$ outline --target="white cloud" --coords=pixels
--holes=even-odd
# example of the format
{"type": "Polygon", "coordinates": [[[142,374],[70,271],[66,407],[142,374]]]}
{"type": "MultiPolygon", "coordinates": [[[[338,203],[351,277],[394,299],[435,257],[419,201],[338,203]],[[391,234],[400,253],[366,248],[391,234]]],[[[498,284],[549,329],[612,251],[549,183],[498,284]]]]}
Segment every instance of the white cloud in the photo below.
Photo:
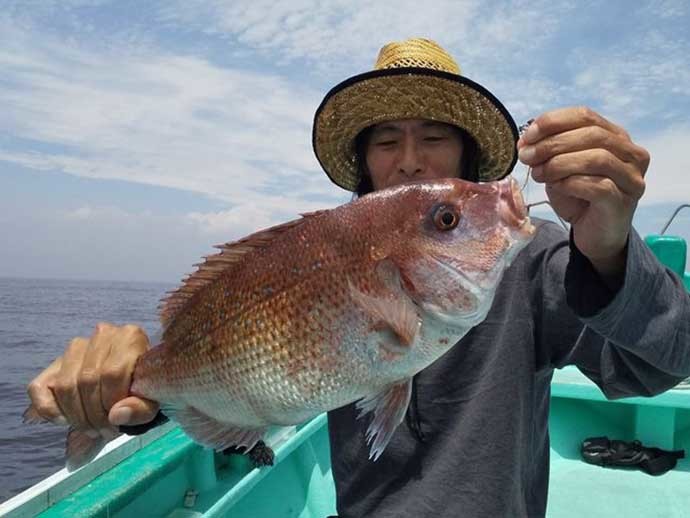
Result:
{"type": "Polygon", "coordinates": [[[680,126],[670,128],[651,137],[641,140],[641,144],[650,151],[651,159],[649,170],[646,177],[647,187],[642,201],[646,204],[665,202],[690,203],[690,156],[687,151],[690,147],[690,126],[680,126]]]}
{"type": "Polygon", "coordinates": [[[297,178],[295,196],[300,197],[299,183],[309,184],[313,193],[335,196],[312,154],[310,143],[311,120],[319,98],[318,93],[301,84],[293,84],[274,74],[219,67],[202,58],[159,53],[94,52],[54,39],[3,25],[0,37],[0,65],[6,78],[0,85],[0,103],[4,107],[0,129],[25,142],[15,149],[0,150],[0,159],[40,169],[56,169],[80,176],[121,179],[200,192],[234,203],[262,200],[263,192],[284,172],[297,178]]]}
{"type": "Polygon", "coordinates": [[[688,40],[669,38],[668,34],[657,28],[653,27],[643,31],[632,41],[628,39],[612,48],[605,47],[596,51],[580,49],[573,52],[571,67],[575,70],[574,86],[581,95],[595,99],[607,115],[625,124],[630,124],[645,118],[668,119],[685,119],[686,115],[681,107],[690,105],[690,44],[688,40]]]}
{"type": "Polygon", "coordinates": [[[415,37],[427,37],[436,40],[458,58],[461,66],[471,78],[489,69],[502,70],[516,59],[523,61],[528,53],[555,34],[559,26],[577,6],[576,2],[565,1],[517,0],[499,3],[487,3],[476,0],[442,0],[423,2],[416,0],[399,0],[395,2],[371,2],[367,0],[341,0],[326,2],[315,0],[297,0],[289,2],[273,2],[266,0],[177,0],[159,8],[159,17],[165,23],[179,27],[227,37],[282,64],[291,64],[302,61],[334,81],[371,68],[380,47],[386,42],[415,37]]]}
{"type": "MultiPolygon", "coordinates": [[[[638,38],[594,52],[567,46],[547,63],[548,49],[577,14],[578,4],[571,2],[518,1],[485,4],[477,0],[433,2],[321,2],[310,0],[277,3],[221,0],[172,2],[152,7],[158,18],[149,20],[151,39],[162,26],[193,38],[205,33],[221,42],[226,56],[244,56],[243,64],[257,57],[288,65],[263,72],[234,65],[231,57],[223,67],[199,51],[194,55],[163,51],[134,32],[97,45],[77,13],[72,27],[79,29],[67,39],[32,22],[25,7],[20,25],[16,16],[0,16],[0,63],[5,79],[0,85],[0,102],[4,109],[0,129],[21,143],[0,151],[0,160],[44,170],[61,170],[78,176],[121,179],[199,192],[225,200],[233,207],[214,221],[228,221],[232,214],[270,203],[285,204],[278,192],[293,200],[289,211],[272,211],[269,220],[312,209],[316,199],[329,206],[346,200],[320,171],[309,144],[312,116],[327,86],[337,80],[370,68],[381,43],[417,35],[434,37],[455,56],[466,73],[494,91],[515,116],[518,123],[545,110],[585,97],[597,100],[607,113],[627,126],[640,118],[655,115],[673,121],[677,114],[670,109],[663,89],[687,100],[690,83],[687,41],[668,39],[660,27],[643,31],[638,38]],[[570,72],[573,78],[553,76],[549,64],[570,72]]],[[[655,17],[679,10],[679,4],[659,1],[648,6],[655,17]]],[[[54,2],[41,7],[42,16],[69,11],[69,5],[54,2]]]]}
{"type": "Polygon", "coordinates": [[[355,67],[370,67],[382,42],[417,35],[433,35],[440,40],[463,31],[478,9],[479,2],[474,0],[459,2],[444,0],[426,4],[411,0],[402,0],[398,2],[370,2],[363,0],[322,2],[315,0],[298,0],[289,2],[253,1],[221,1],[182,1],[169,3],[159,11],[161,18],[167,22],[195,28],[209,33],[229,35],[242,44],[280,57],[285,62],[306,58],[312,65],[321,63],[320,69],[351,69],[355,67]]]}
{"type": "Polygon", "coordinates": [[[67,213],[66,216],[69,219],[77,219],[79,220],[90,219],[93,213],[93,209],[88,206],[84,206],[67,213]]]}
{"type": "MultiPolygon", "coordinates": [[[[553,57],[551,49],[563,28],[571,24],[579,3],[568,1],[513,0],[509,2],[487,3],[476,0],[429,2],[406,0],[395,2],[369,2],[365,0],[326,2],[308,0],[275,3],[231,0],[193,1],[169,2],[158,14],[167,23],[227,37],[276,62],[290,65],[334,84],[353,74],[371,69],[380,46],[386,42],[417,36],[430,37],[437,41],[455,57],[466,75],[486,86],[504,102],[519,123],[546,110],[579,98],[569,83],[549,76],[544,68],[553,57]]],[[[565,59],[557,54],[557,61],[565,59]]]]}
{"type": "Polygon", "coordinates": [[[85,204],[75,209],[68,210],[61,212],[66,220],[74,220],[87,222],[90,224],[98,224],[104,222],[110,224],[122,225],[123,224],[129,225],[134,224],[148,218],[156,218],[151,210],[147,210],[136,212],[127,211],[119,207],[110,205],[106,206],[94,206],[89,204],[85,204]]]}
{"type": "Polygon", "coordinates": [[[252,204],[244,204],[238,205],[228,210],[213,212],[191,212],[186,215],[187,220],[194,223],[199,231],[205,234],[215,235],[225,241],[237,239],[259,230],[300,217],[301,213],[328,208],[322,204],[297,200],[289,197],[283,197],[271,196],[258,205],[252,204]]]}
{"type": "MultiPolygon", "coordinates": [[[[5,249],[0,256],[0,275],[132,280],[176,282],[185,274],[194,271],[193,265],[201,261],[203,256],[216,253],[212,245],[234,241],[256,231],[299,217],[295,211],[299,203],[291,200],[274,200],[262,206],[242,205],[226,211],[182,214],[147,210],[127,210],[116,205],[75,203],[71,209],[35,208],[21,205],[8,211],[0,211],[0,219],[3,225],[3,239],[16,245],[5,249]]],[[[320,208],[319,204],[307,204],[308,211],[320,208]]]]}
{"type": "Polygon", "coordinates": [[[685,15],[688,11],[687,0],[652,0],[642,9],[645,13],[651,16],[657,16],[663,19],[670,19],[679,18],[685,15]]]}
{"type": "Polygon", "coordinates": [[[223,211],[207,213],[192,212],[187,215],[188,219],[198,225],[199,229],[203,232],[211,234],[219,234],[223,233],[232,234],[238,233],[238,229],[244,229],[244,233],[248,234],[257,229],[263,227],[267,227],[271,225],[271,218],[269,212],[264,210],[260,210],[255,207],[241,207],[223,211]]]}
{"type": "Polygon", "coordinates": [[[1,275],[39,277],[110,279],[175,282],[186,272],[192,271],[192,266],[203,255],[212,251],[211,243],[196,232],[194,227],[179,216],[127,211],[119,207],[83,204],[69,210],[34,207],[19,207],[3,215],[3,238],[17,245],[4,248],[0,262],[1,275]]]}
{"type": "Polygon", "coordinates": [[[495,90],[505,92],[500,99],[514,118],[518,126],[548,110],[551,110],[562,105],[562,99],[567,93],[567,88],[550,79],[533,74],[529,76],[514,78],[497,78],[492,81],[492,85],[495,90]]]}

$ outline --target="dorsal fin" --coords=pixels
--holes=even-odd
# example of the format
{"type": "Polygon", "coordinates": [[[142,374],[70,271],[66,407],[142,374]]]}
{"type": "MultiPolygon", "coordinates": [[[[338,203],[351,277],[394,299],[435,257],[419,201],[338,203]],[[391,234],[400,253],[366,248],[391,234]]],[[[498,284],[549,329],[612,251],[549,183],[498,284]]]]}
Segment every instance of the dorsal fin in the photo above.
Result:
{"type": "Polygon", "coordinates": [[[196,264],[197,270],[185,278],[178,289],[168,292],[159,305],[160,321],[164,330],[176,316],[202,288],[210,284],[239,263],[247,253],[264,248],[274,241],[276,237],[293,228],[301,225],[310,218],[328,211],[322,210],[303,214],[301,218],[294,220],[259,231],[237,241],[214,246],[219,249],[219,253],[203,257],[206,261],[196,264]]]}

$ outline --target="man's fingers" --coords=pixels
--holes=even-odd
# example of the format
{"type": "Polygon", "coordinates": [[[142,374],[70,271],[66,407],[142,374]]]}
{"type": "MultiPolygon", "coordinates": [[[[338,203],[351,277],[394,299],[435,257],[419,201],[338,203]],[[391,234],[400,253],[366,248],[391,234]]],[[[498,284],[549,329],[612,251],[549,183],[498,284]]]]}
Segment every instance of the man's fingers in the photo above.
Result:
{"type": "Polygon", "coordinates": [[[597,126],[591,126],[578,128],[546,137],[531,145],[522,146],[519,151],[519,157],[522,162],[531,166],[535,166],[547,161],[558,155],[591,149],[600,149],[607,150],[623,162],[637,165],[642,175],[646,171],[649,161],[649,154],[645,149],[636,145],[626,138],[597,126]]]}
{"type": "Polygon", "coordinates": [[[35,421],[39,418],[60,425],[66,425],[67,421],[63,415],[52,391],[49,387],[49,383],[60,370],[62,359],[57,357],[51,364],[28,384],[27,391],[31,401],[31,405],[25,414],[26,418],[30,421],[35,421]]]}
{"type": "Polygon", "coordinates": [[[582,151],[557,155],[548,161],[533,168],[533,177],[537,182],[550,183],[555,183],[572,176],[601,177],[610,180],[615,186],[626,194],[639,200],[645,189],[645,183],[634,165],[623,162],[606,150],[600,149],[588,149],[582,151]]]}
{"type": "Polygon", "coordinates": [[[96,437],[100,434],[107,439],[114,435],[113,427],[120,423],[137,425],[151,421],[159,410],[156,402],[128,396],[136,361],[149,347],[149,341],[145,333],[140,327],[132,325],[118,327],[105,323],[99,323],[90,339],[79,337],[71,341],[63,356],[56,360],[29,384],[28,388],[31,404],[25,413],[25,420],[31,422],[46,420],[61,424],[69,424],[96,437]],[[111,423],[109,414],[112,407],[122,399],[125,403],[116,407],[112,414],[113,422],[111,423]]]}
{"type": "Polygon", "coordinates": [[[577,176],[570,176],[560,181],[552,183],[547,185],[547,192],[584,200],[589,203],[600,205],[604,203],[613,210],[619,210],[625,206],[636,203],[634,199],[619,190],[617,187],[609,178],[597,176],[575,175],[577,176]]]}
{"type": "Polygon", "coordinates": [[[80,372],[85,350],[89,343],[87,338],[75,338],[70,343],[62,358],[61,367],[55,378],[49,384],[62,413],[70,424],[79,429],[87,429],[92,428],[85,414],[78,388],[78,376],[80,372]]]}
{"type": "Polygon", "coordinates": [[[149,339],[145,332],[141,327],[134,325],[124,325],[118,335],[118,339],[114,343],[114,349],[132,351],[137,355],[141,355],[149,349],[150,345],[149,339]]]}
{"type": "Polygon", "coordinates": [[[154,419],[159,410],[159,406],[157,402],[147,399],[130,396],[118,402],[110,409],[109,416],[109,420],[111,424],[116,426],[125,425],[138,425],[147,423],[154,419]]]}
{"type": "Polygon", "coordinates": [[[106,323],[98,323],[90,339],[90,343],[85,351],[81,369],[78,375],[78,387],[86,417],[93,428],[100,431],[102,435],[109,435],[103,432],[111,427],[107,417],[107,412],[102,403],[102,389],[101,374],[103,366],[110,354],[112,340],[116,327],[106,323]]]}
{"type": "Polygon", "coordinates": [[[609,121],[599,114],[587,107],[569,107],[547,112],[537,117],[531,125],[529,126],[520,140],[522,144],[533,144],[540,140],[549,136],[587,126],[597,126],[614,133],[621,137],[629,140],[629,135],[623,128],[609,121]]]}
{"type": "Polygon", "coordinates": [[[108,411],[119,401],[128,396],[134,370],[138,358],[149,349],[149,341],[145,332],[139,326],[124,326],[113,339],[108,359],[103,365],[101,373],[101,399],[103,408],[108,411]]]}

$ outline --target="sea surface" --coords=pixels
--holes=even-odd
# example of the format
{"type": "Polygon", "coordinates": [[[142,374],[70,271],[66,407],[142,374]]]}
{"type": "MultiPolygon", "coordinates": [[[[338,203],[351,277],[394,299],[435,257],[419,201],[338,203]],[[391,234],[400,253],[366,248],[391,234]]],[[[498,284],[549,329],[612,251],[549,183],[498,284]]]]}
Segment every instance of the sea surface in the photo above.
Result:
{"type": "Polygon", "coordinates": [[[151,283],[0,278],[0,503],[64,467],[64,445],[66,428],[48,424],[26,425],[22,423],[22,415],[28,404],[27,383],[62,353],[71,339],[76,336],[89,336],[98,322],[105,321],[117,324],[133,323],[142,326],[150,336],[158,331],[157,308],[159,301],[174,285],[151,283]]]}

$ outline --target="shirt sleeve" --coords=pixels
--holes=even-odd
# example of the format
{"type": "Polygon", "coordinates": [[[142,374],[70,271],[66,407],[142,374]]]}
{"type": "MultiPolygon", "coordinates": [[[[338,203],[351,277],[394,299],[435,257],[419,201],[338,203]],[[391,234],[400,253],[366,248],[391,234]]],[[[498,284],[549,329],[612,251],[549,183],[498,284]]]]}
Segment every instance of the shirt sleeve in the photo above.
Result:
{"type": "Polygon", "coordinates": [[[628,243],[625,275],[619,288],[615,291],[607,287],[586,257],[582,255],[565,233],[561,231],[560,239],[554,237],[554,228],[545,229],[551,236],[541,259],[540,274],[541,293],[536,296],[542,307],[542,315],[535,315],[542,350],[546,350],[553,368],[574,364],[600,387],[609,399],[638,395],[653,396],[671,388],[690,375],[690,296],[678,276],[660,263],[636,232],[632,230],[628,243]]]}

